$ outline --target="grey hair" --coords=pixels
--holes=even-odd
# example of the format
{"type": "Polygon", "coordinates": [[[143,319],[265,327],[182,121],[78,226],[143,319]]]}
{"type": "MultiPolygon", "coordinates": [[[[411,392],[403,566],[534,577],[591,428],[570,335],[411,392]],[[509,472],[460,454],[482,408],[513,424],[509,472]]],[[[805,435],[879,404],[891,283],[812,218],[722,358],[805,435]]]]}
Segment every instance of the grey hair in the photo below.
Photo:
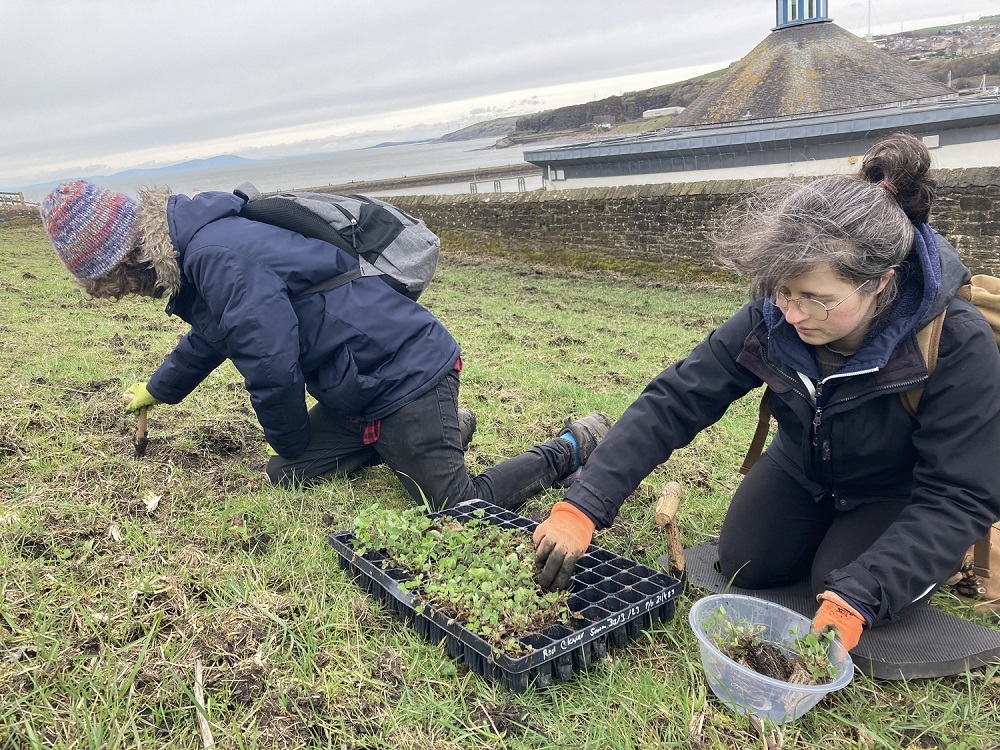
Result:
{"type": "MultiPolygon", "coordinates": [[[[926,175],[930,162],[929,152],[918,138],[898,133],[874,145],[865,156],[858,176],[829,176],[805,183],[789,181],[769,184],[752,194],[743,208],[727,217],[713,236],[718,263],[750,278],[752,298],[771,297],[792,278],[828,265],[841,278],[855,285],[880,279],[889,269],[898,268],[912,249],[915,224],[926,223],[934,196],[934,183],[926,175]]],[[[884,310],[896,296],[899,274],[894,274],[880,295],[877,312],[884,310]]],[[[860,293],[873,294],[878,285],[871,285],[860,293]]]]}

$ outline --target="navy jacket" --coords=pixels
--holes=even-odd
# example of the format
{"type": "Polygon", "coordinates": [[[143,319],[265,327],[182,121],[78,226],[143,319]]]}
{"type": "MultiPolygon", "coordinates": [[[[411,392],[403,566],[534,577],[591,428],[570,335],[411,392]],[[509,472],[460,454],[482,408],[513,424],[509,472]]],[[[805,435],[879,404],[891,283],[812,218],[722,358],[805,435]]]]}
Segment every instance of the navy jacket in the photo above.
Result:
{"type": "Polygon", "coordinates": [[[150,394],[165,403],[179,403],[216,367],[229,358],[242,376],[268,443],[284,457],[293,458],[305,451],[310,435],[305,398],[306,389],[318,402],[346,416],[369,422],[388,415],[432,389],[453,367],[460,354],[459,346],[442,324],[422,306],[400,294],[376,277],[365,277],[329,291],[293,299],[296,293],[354,267],[356,261],[341,249],[290,231],[239,217],[242,200],[225,192],[205,192],[192,197],[171,195],[166,206],[169,233],[181,272],[181,289],[171,297],[166,311],[190,323],[191,329],[146,384],[150,394]]]}
{"type": "MultiPolygon", "coordinates": [[[[811,352],[768,301],[751,302],[709,335],[689,355],[663,371],[627,409],[589,459],[577,481],[567,490],[566,499],[589,515],[601,529],[611,524],[624,500],[654,468],[720,418],[732,403],[763,382],[771,386],[770,409],[779,426],[767,452],[818,501],[829,494],[840,510],[886,499],[910,502],[888,531],[854,563],[831,573],[825,584],[861,605],[876,621],[895,618],[897,612],[951,573],[963,551],[983,535],[1000,513],[1000,464],[996,453],[1000,440],[1000,352],[989,324],[972,305],[952,295],[969,274],[951,247],[939,237],[940,261],[934,246],[911,254],[908,274],[889,316],[871,331],[860,349],[837,374],[823,380],[811,352]],[[913,332],[947,306],[937,365],[929,378],[913,332]],[[923,383],[924,389],[915,419],[906,412],[898,393],[923,383]]],[[[936,242],[925,226],[917,244],[936,242]]]]}

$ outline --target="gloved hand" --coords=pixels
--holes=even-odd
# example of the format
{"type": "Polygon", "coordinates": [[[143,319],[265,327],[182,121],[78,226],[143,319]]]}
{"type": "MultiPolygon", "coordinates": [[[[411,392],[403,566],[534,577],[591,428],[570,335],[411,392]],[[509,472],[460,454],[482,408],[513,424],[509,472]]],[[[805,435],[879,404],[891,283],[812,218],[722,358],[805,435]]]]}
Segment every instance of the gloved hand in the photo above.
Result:
{"type": "Polygon", "coordinates": [[[591,541],[596,526],[587,515],[568,502],[560,501],[554,505],[548,518],[537,527],[533,535],[533,540],[536,546],[535,565],[537,571],[537,582],[546,590],[562,589],[568,585],[576,563],[585,552],[591,541]]]}
{"type": "Polygon", "coordinates": [[[123,396],[123,401],[127,411],[135,412],[145,407],[151,407],[161,402],[149,393],[144,383],[135,383],[127,389],[123,396]]]}
{"type": "Polygon", "coordinates": [[[269,444],[271,443],[266,442],[266,454],[269,458],[279,455],[277,451],[269,444]]]}
{"type": "Polygon", "coordinates": [[[858,643],[864,627],[867,623],[866,619],[843,599],[840,595],[830,591],[825,591],[817,596],[820,606],[812,621],[812,632],[821,633],[831,629],[847,651],[852,650],[858,643]]]}

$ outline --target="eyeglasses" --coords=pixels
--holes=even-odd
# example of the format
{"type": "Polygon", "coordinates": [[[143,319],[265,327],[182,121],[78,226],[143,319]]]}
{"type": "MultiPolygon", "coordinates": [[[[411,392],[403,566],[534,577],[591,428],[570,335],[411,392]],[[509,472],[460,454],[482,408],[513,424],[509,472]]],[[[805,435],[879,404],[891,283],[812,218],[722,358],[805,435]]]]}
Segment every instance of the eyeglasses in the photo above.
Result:
{"type": "Polygon", "coordinates": [[[779,291],[772,301],[784,314],[788,309],[791,303],[795,303],[801,312],[818,321],[824,321],[828,319],[830,313],[837,307],[863,288],[871,280],[867,280],[845,297],[830,307],[817,300],[809,298],[791,298],[779,291]]]}

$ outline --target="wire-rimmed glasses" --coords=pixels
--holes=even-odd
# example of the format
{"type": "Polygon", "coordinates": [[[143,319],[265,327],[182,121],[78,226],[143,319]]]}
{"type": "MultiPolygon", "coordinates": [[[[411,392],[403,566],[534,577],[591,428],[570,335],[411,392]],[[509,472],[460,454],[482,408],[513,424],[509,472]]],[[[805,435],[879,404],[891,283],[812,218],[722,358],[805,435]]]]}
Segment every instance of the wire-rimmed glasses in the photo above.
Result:
{"type": "Polygon", "coordinates": [[[871,280],[866,280],[845,297],[834,304],[829,306],[817,300],[805,297],[791,298],[778,291],[773,300],[775,304],[783,313],[787,312],[791,303],[795,303],[801,312],[818,321],[826,321],[833,310],[863,288],[871,280]]]}

